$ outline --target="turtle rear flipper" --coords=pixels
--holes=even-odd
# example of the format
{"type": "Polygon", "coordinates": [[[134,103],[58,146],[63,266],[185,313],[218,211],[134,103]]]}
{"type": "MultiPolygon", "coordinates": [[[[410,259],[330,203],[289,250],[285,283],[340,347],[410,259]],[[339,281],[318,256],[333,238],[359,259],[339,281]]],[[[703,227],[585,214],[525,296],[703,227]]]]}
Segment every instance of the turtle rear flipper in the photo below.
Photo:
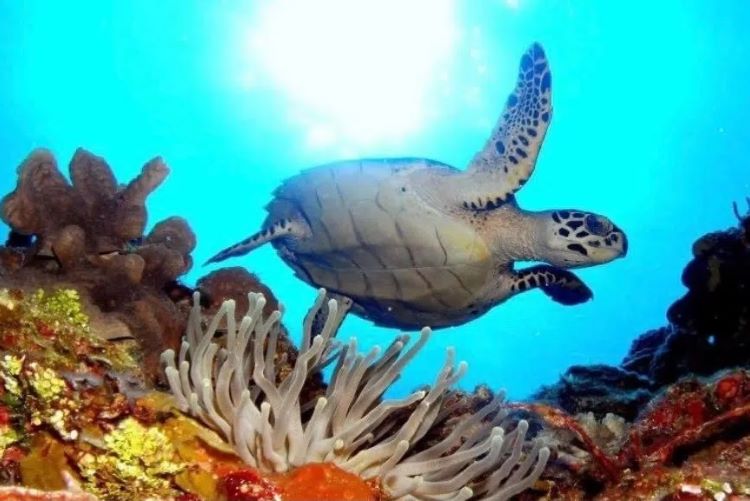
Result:
{"type": "Polygon", "coordinates": [[[593,294],[589,287],[584,283],[572,272],[549,265],[538,265],[516,272],[511,290],[515,292],[521,292],[539,287],[548,297],[563,305],[574,305],[583,303],[593,298],[593,294]]]}
{"type": "Polygon", "coordinates": [[[203,266],[208,264],[222,261],[229,258],[246,254],[259,247],[271,241],[284,237],[289,237],[304,238],[310,234],[310,229],[306,222],[300,219],[290,218],[286,218],[277,221],[247,238],[221,251],[206,261],[203,266]]]}

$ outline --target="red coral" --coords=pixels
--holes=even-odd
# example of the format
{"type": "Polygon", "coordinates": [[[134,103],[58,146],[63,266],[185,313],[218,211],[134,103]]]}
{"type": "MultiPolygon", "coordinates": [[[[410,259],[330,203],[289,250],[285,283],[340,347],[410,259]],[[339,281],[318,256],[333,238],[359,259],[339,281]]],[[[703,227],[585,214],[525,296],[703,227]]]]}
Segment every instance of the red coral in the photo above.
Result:
{"type": "Polygon", "coordinates": [[[42,336],[46,338],[51,339],[55,338],[56,334],[55,330],[50,326],[46,323],[42,321],[36,321],[35,324],[38,333],[42,336]]]}
{"type": "Polygon", "coordinates": [[[750,421],[750,372],[743,370],[736,370],[706,383],[691,379],[679,382],[671,387],[660,397],[654,400],[631,428],[627,440],[616,457],[609,456],[600,449],[574,417],[559,409],[539,404],[520,404],[516,406],[536,413],[551,427],[565,429],[575,434],[610,481],[616,481],[630,468],[639,469],[660,467],[669,463],[679,449],[701,443],[719,435],[730,426],[742,420],[750,421]]]}
{"type": "Polygon", "coordinates": [[[13,445],[5,449],[1,459],[2,463],[17,462],[21,461],[26,455],[23,449],[17,446],[13,445]]]}
{"type": "Polygon", "coordinates": [[[4,405],[0,404],[0,426],[5,426],[9,424],[10,423],[11,415],[9,409],[4,405]]]}
{"type": "Polygon", "coordinates": [[[713,395],[717,405],[722,408],[730,405],[738,398],[749,393],[748,384],[748,380],[744,372],[740,372],[727,375],[719,380],[715,383],[713,395]]]}
{"type": "Polygon", "coordinates": [[[194,494],[190,493],[183,493],[173,498],[177,501],[201,501],[199,497],[194,494]]]}
{"type": "Polygon", "coordinates": [[[278,498],[279,494],[278,488],[274,484],[263,478],[255,469],[249,468],[232,472],[224,476],[220,480],[220,490],[226,501],[273,501],[278,498]]]}
{"type": "Polygon", "coordinates": [[[739,419],[750,417],[750,374],[743,370],[738,370],[707,383],[702,383],[696,380],[688,380],[677,383],[668,389],[663,396],[653,402],[631,430],[630,439],[620,455],[641,465],[657,463],[663,464],[670,460],[677,448],[698,442],[716,434],[725,426],[739,419]]]}
{"type": "Polygon", "coordinates": [[[610,480],[614,480],[618,478],[622,469],[618,460],[610,457],[603,451],[589,435],[581,424],[572,416],[560,409],[544,404],[510,404],[511,408],[526,410],[535,414],[540,417],[551,427],[561,429],[565,429],[573,433],[583,444],[586,449],[592,456],[601,469],[610,480]]]}

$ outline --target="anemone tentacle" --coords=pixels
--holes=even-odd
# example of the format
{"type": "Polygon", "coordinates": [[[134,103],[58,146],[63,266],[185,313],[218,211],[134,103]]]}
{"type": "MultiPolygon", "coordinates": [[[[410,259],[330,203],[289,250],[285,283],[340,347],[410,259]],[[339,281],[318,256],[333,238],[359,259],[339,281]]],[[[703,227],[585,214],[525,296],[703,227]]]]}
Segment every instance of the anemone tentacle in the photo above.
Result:
{"type": "Polygon", "coordinates": [[[468,369],[465,362],[456,364],[454,350],[447,349],[446,359],[432,386],[395,400],[382,398],[386,391],[429,339],[432,331],[425,327],[414,344],[407,349],[409,335],[399,335],[383,353],[377,346],[365,354],[359,352],[355,337],[344,345],[334,339],[348,308],[334,300],[327,301],[327,317],[320,333],[312,333],[313,320],[325,303],[325,292],[322,288],[304,323],[299,353],[288,374],[278,383],[275,353],[281,327],[279,311],[263,317],[264,296],[250,292],[248,310],[237,325],[234,301],[226,301],[204,329],[198,293],[194,297],[187,331],[178,354],[169,349],[161,355],[168,381],[178,407],[220,433],[246,463],[267,472],[284,472],[311,462],[329,462],[366,479],[378,479],[389,498],[407,500],[470,499],[505,500],[531,486],[540,476],[551,452],[538,441],[527,441],[528,422],[520,420],[510,432],[504,428],[508,415],[501,393],[475,414],[458,422],[446,437],[421,451],[414,446],[436,425],[448,418],[443,403],[447,393],[468,369]],[[336,365],[324,395],[312,402],[301,402],[303,384],[313,374],[334,361],[336,365]],[[216,336],[218,330],[227,333],[220,341],[216,336]]]}

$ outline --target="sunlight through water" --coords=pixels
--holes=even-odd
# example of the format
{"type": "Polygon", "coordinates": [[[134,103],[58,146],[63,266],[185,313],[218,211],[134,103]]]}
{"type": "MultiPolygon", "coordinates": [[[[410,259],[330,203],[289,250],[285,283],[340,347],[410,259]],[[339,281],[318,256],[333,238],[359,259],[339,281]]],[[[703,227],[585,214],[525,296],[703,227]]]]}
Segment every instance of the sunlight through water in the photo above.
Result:
{"type": "Polygon", "coordinates": [[[283,93],[288,102],[290,119],[304,127],[308,146],[325,147],[339,140],[367,146],[397,140],[420,130],[428,116],[427,107],[438,76],[451,64],[457,29],[453,2],[449,0],[415,0],[408,2],[397,0],[323,0],[315,2],[300,0],[280,0],[264,4],[248,32],[247,47],[252,78],[283,93]]]}

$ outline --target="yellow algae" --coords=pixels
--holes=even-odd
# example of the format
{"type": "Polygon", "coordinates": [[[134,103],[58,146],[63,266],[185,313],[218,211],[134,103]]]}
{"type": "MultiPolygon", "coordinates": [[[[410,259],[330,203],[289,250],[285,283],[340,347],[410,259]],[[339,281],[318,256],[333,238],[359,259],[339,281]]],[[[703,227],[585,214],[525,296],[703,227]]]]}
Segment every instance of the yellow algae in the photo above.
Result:
{"type": "Polygon", "coordinates": [[[65,381],[53,370],[47,367],[43,367],[33,361],[28,367],[27,375],[28,383],[36,397],[36,405],[31,405],[30,423],[35,426],[50,425],[64,440],[74,440],[78,438],[79,432],[70,425],[72,411],[77,411],[80,407],[76,398],[71,397],[69,389],[65,381]]]}
{"type": "Polygon", "coordinates": [[[32,363],[30,366],[32,372],[29,378],[29,382],[37,395],[45,402],[49,402],[61,396],[66,388],[66,384],[64,380],[58,376],[54,370],[47,368],[42,368],[36,363],[32,363]]]}
{"type": "Polygon", "coordinates": [[[0,362],[0,367],[9,375],[14,376],[18,376],[21,372],[23,364],[23,357],[13,356],[15,355],[6,354],[0,362]]]}
{"type": "Polygon", "coordinates": [[[15,429],[8,425],[2,425],[0,428],[0,458],[3,455],[7,447],[21,440],[22,437],[15,429]]]}
{"type": "Polygon", "coordinates": [[[79,469],[87,489],[107,499],[117,499],[124,494],[146,496],[168,496],[171,492],[171,477],[182,470],[184,466],[178,459],[174,447],[166,434],[156,427],[146,427],[133,418],[126,418],[118,424],[117,428],[104,436],[102,442],[103,453],[99,454],[91,452],[83,454],[78,460],[79,469]]]}
{"type": "Polygon", "coordinates": [[[11,395],[17,398],[21,396],[21,390],[18,378],[22,367],[22,359],[9,355],[5,355],[2,362],[0,362],[0,367],[3,371],[0,371],[0,379],[2,379],[4,389],[11,395]]]}
{"type": "Polygon", "coordinates": [[[8,352],[27,355],[51,368],[81,371],[97,366],[120,372],[128,371],[140,374],[141,369],[132,351],[137,345],[133,342],[108,342],[99,337],[90,324],[79,292],[74,289],[61,289],[50,291],[39,289],[25,296],[20,292],[0,288],[0,348],[8,352]]]}
{"type": "Polygon", "coordinates": [[[40,288],[31,298],[32,312],[36,313],[36,317],[48,317],[58,326],[63,322],[82,329],[88,332],[89,326],[89,319],[82,309],[79,292],[74,289],[60,289],[48,294],[40,288]]]}
{"type": "Polygon", "coordinates": [[[17,301],[13,298],[11,296],[10,292],[6,289],[0,289],[0,307],[8,311],[13,311],[16,307],[17,301]]]}

